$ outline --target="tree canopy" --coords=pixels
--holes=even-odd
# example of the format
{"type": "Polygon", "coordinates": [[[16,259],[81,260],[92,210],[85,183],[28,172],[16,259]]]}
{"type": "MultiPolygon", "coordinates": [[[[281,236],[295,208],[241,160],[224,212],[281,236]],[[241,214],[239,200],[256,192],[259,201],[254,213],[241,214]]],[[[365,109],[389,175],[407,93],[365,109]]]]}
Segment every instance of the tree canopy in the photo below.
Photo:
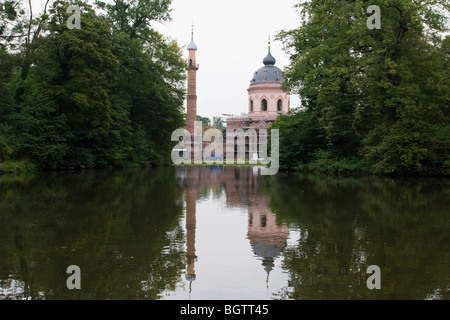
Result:
{"type": "Polygon", "coordinates": [[[184,125],[183,106],[187,65],[178,44],[152,28],[152,23],[170,20],[170,0],[96,2],[56,0],[46,1],[44,11],[39,13],[20,1],[0,1],[0,8],[0,156],[0,160],[14,159],[30,161],[42,169],[120,166],[147,164],[159,165],[170,162],[171,132],[184,125]],[[80,28],[69,28],[67,21],[72,14],[68,6],[78,6],[80,10],[80,28]]]}
{"type": "Polygon", "coordinates": [[[297,6],[302,17],[302,25],[297,29],[281,31],[278,36],[291,56],[290,63],[284,73],[287,80],[284,85],[301,98],[302,108],[286,116],[280,116],[273,127],[281,130],[280,162],[285,167],[298,168],[308,163],[317,168],[319,163],[341,164],[343,169],[350,163],[369,172],[403,174],[450,174],[450,100],[449,53],[448,18],[450,7],[447,1],[422,1],[396,0],[374,1],[369,4],[379,6],[381,13],[381,29],[369,29],[367,22],[371,17],[367,10],[369,3],[362,0],[350,1],[311,0],[302,2],[297,6]]]}

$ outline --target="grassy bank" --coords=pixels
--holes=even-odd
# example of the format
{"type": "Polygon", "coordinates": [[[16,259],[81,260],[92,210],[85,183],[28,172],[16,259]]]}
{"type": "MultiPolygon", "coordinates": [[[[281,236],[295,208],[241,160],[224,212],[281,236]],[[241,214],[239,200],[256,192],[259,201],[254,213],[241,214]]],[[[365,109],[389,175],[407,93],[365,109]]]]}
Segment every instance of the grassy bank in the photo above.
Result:
{"type": "Polygon", "coordinates": [[[340,160],[336,159],[319,159],[307,164],[300,164],[293,168],[287,170],[307,174],[337,176],[357,176],[370,175],[393,176],[404,176],[417,177],[421,176],[438,177],[450,177],[450,170],[443,168],[442,171],[425,173],[427,174],[417,172],[399,173],[392,172],[392,173],[378,171],[372,163],[362,159],[344,159],[340,160]]]}
{"type": "Polygon", "coordinates": [[[30,162],[25,160],[21,160],[19,161],[5,161],[0,163],[0,174],[17,174],[24,173],[33,172],[37,170],[36,166],[30,162]]]}
{"type": "MultiPolygon", "coordinates": [[[[69,168],[47,169],[41,169],[34,164],[26,160],[12,160],[8,161],[0,162],[0,174],[20,174],[41,171],[49,171],[56,170],[63,171],[84,170],[99,169],[103,169],[105,168],[85,167],[69,168]]],[[[144,163],[140,164],[132,162],[127,162],[116,168],[132,168],[149,167],[153,166],[149,163],[144,163]]]]}
{"type": "Polygon", "coordinates": [[[300,165],[296,168],[297,171],[311,173],[315,174],[336,175],[365,175],[374,173],[370,170],[370,166],[367,162],[360,159],[347,159],[341,160],[323,159],[319,159],[305,165],[300,165]]]}

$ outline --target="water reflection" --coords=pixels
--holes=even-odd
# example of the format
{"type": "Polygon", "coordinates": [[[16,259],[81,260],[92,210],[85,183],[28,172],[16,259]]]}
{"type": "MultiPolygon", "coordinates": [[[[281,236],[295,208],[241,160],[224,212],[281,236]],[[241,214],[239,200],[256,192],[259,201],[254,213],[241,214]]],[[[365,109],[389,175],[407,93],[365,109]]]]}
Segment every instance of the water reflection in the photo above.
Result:
{"type": "Polygon", "coordinates": [[[289,285],[281,293],[282,297],[294,299],[450,299],[450,180],[433,178],[390,178],[374,177],[337,179],[320,177],[296,178],[280,175],[266,183],[267,191],[271,196],[271,207],[280,219],[287,221],[291,227],[300,230],[300,237],[295,245],[285,249],[283,253],[283,263],[289,274],[289,285]],[[368,290],[366,286],[367,268],[371,265],[378,265],[381,269],[381,290],[368,290]]]}
{"type": "Polygon", "coordinates": [[[279,225],[276,220],[276,215],[268,209],[268,197],[254,196],[251,200],[249,208],[249,224],[247,237],[250,241],[252,249],[256,256],[260,258],[267,274],[267,283],[269,280],[269,276],[275,265],[275,260],[280,256],[282,251],[287,245],[287,241],[289,237],[289,229],[285,223],[279,225]]]}
{"type": "Polygon", "coordinates": [[[178,188],[171,169],[93,172],[41,174],[29,177],[1,177],[0,190],[0,298],[18,299],[159,299],[162,291],[174,288],[178,280],[183,267],[182,258],[184,254],[184,232],[178,223],[183,211],[182,190],[178,188]],[[82,290],[69,291],[66,286],[66,268],[73,263],[81,268],[82,290]]]}
{"type": "MultiPolygon", "coordinates": [[[[280,257],[283,249],[287,244],[290,232],[286,224],[277,221],[276,216],[269,208],[270,197],[261,191],[260,174],[260,168],[236,167],[213,167],[176,167],[176,175],[178,184],[185,192],[186,268],[185,278],[188,283],[189,298],[191,298],[193,283],[197,277],[195,266],[198,259],[196,248],[197,214],[197,204],[211,201],[208,196],[211,191],[215,200],[224,200],[225,204],[222,208],[218,208],[216,212],[209,212],[209,215],[223,215],[228,210],[239,210],[247,213],[247,232],[245,237],[237,238],[236,235],[244,225],[230,226],[224,235],[222,242],[217,241],[218,229],[216,235],[207,239],[197,239],[204,242],[213,243],[217,246],[217,250],[221,252],[221,247],[234,244],[238,248],[244,246],[243,241],[249,241],[243,254],[247,257],[238,257],[242,259],[255,257],[260,262],[266,275],[264,279],[268,287],[270,272],[275,268],[275,260],[280,257]]],[[[183,289],[175,293],[175,298],[185,297],[183,289]]],[[[237,263],[234,267],[236,272],[245,268],[237,263]]],[[[196,295],[197,298],[214,298],[214,295],[210,296],[196,295]]],[[[267,298],[267,293],[263,292],[258,298],[267,298]]],[[[211,278],[206,281],[221,282],[211,278]]],[[[260,282],[258,278],[252,277],[255,282],[260,282]]],[[[236,298],[230,295],[230,299],[236,298]]],[[[219,285],[226,285],[224,282],[219,285]]]]}
{"type": "Polygon", "coordinates": [[[260,176],[257,167],[176,167],[169,168],[51,173],[17,177],[0,176],[0,299],[449,299],[450,233],[450,181],[443,179],[340,178],[296,177],[292,175],[260,176]],[[66,286],[66,268],[73,264],[80,266],[82,275],[82,290],[69,291],[66,286]],[[370,290],[366,287],[367,267],[372,264],[380,266],[382,274],[382,290],[370,290]]]}

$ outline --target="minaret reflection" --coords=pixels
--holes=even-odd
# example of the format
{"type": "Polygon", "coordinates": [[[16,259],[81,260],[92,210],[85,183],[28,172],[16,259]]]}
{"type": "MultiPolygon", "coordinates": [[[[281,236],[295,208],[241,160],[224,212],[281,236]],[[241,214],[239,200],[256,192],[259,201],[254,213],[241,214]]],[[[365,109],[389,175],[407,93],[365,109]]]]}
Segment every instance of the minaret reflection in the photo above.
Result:
{"type": "Polygon", "coordinates": [[[195,264],[198,259],[196,252],[196,207],[197,195],[201,188],[207,187],[209,189],[222,188],[223,168],[203,167],[194,166],[192,167],[176,167],[176,178],[177,176],[179,186],[185,190],[185,200],[186,240],[186,280],[189,281],[189,293],[192,293],[192,284],[196,279],[195,264]]]}
{"type": "Polygon", "coordinates": [[[197,259],[195,246],[196,234],[196,189],[188,186],[186,190],[186,232],[187,244],[186,253],[187,261],[186,280],[189,281],[189,293],[192,289],[192,282],[196,279],[195,268],[195,263],[197,259]]]}
{"type": "Polygon", "coordinates": [[[197,258],[195,245],[196,237],[196,201],[197,189],[199,182],[199,168],[194,167],[190,168],[184,167],[176,167],[176,175],[179,186],[185,189],[185,202],[186,214],[185,218],[186,222],[186,266],[186,280],[189,281],[189,294],[192,290],[192,282],[196,280],[195,265],[197,258]]]}

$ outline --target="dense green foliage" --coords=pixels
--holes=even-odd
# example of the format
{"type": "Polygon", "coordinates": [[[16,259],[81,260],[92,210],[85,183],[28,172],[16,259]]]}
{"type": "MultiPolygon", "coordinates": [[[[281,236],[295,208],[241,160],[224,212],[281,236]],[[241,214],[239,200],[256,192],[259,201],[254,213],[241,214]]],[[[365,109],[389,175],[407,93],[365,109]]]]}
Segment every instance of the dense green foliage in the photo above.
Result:
{"type": "Polygon", "coordinates": [[[291,61],[285,72],[286,79],[285,86],[301,97],[302,109],[279,118],[273,126],[281,131],[280,162],[283,167],[305,169],[306,165],[314,171],[359,171],[394,174],[450,174],[450,36],[443,37],[448,30],[448,15],[450,7],[447,1],[412,1],[406,0],[362,1],[309,0],[297,5],[303,16],[302,25],[297,29],[280,32],[278,36],[291,54],[291,61]],[[369,5],[378,5],[381,10],[381,29],[368,29],[367,20],[372,14],[365,13],[369,5]]]}
{"type": "Polygon", "coordinates": [[[204,116],[197,115],[197,121],[198,121],[202,122],[202,126],[205,127],[210,127],[211,125],[211,119],[207,117],[202,117],[204,116]]]}
{"type": "Polygon", "coordinates": [[[0,161],[13,160],[27,160],[42,169],[124,166],[147,164],[160,165],[170,161],[171,133],[184,124],[183,109],[186,64],[182,57],[181,49],[176,42],[166,38],[151,27],[152,22],[170,20],[170,1],[116,0],[111,4],[98,2],[93,6],[84,1],[57,0],[47,3],[43,13],[32,16],[21,1],[2,1],[0,7],[1,20],[0,33],[0,161]],[[67,22],[72,13],[67,13],[68,5],[77,5],[80,9],[81,28],[69,28],[67,22]]]}

